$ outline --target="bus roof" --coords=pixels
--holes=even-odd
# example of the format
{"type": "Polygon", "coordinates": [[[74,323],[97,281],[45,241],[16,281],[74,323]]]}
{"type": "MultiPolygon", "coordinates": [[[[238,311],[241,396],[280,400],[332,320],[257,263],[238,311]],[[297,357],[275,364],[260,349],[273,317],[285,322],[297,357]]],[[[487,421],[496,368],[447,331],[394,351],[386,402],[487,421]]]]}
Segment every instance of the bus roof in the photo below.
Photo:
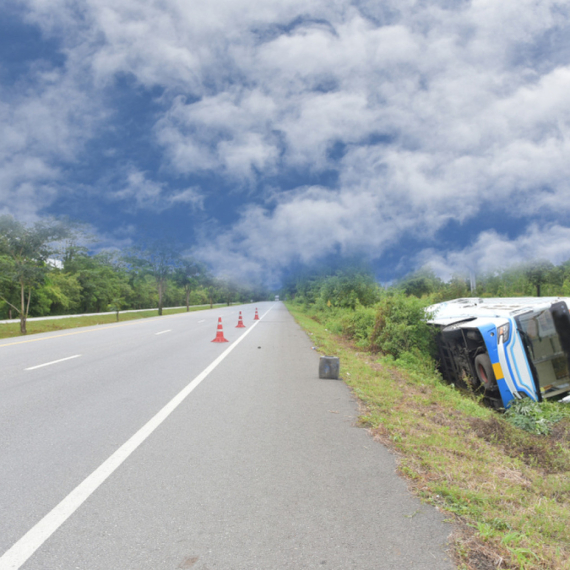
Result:
{"type": "Polygon", "coordinates": [[[570,307],[570,298],[562,297],[516,297],[514,298],[461,298],[432,305],[425,310],[429,313],[428,322],[442,325],[472,317],[512,317],[524,312],[541,307],[548,307],[556,302],[565,301],[570,307]]]}

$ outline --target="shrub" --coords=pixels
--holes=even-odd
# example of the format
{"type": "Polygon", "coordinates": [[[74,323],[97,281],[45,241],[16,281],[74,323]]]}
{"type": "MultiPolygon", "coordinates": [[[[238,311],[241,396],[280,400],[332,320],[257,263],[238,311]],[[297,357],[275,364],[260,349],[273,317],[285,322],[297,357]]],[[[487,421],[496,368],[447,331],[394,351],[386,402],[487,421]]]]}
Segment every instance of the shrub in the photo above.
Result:
{"type": "Polygon", "coordinates": [[[320,298],[327,306],[340,307],[355,309],[359,306],[369,306],[377,302],[380,296],[380,290],[372,276],[360,273],[353,274],[340,272],[336,275],[330,276],[322,280],[319,293],[320,298]]]}
{"type": "Polygon", "coordinates": [[[341,332],[346,336],[368,346],[370,343],[371,336],[373,331],[376,317],[376,309],[373,307],[359,307],[353,311],[343,313],[340,318],[341,332]]]}
{"type": "Polygon", "coordinates": [[[434,355],[435,348],[434,331],[425,321],[425,309],[430,303],[430,299],[419,299],[415,297],[408,297],[401,293],[396,293],[381,300],[377,306],[377,312],[370,340],[372,348],[391,355],[397,359],[402,353],[418,351],[423,354],[429,356],[434,355]]]}
{"type": "Polygon", "coordinates": [[[566,417],[570,417],[570,410],[555,402],[547,402],[538,403],[526,398],[525,399],[512,402],[509,408],[505,413],[505,418],[514,426],[532,433],[539,435],[548,435],[551,431],[553,425],[566,417]]]}

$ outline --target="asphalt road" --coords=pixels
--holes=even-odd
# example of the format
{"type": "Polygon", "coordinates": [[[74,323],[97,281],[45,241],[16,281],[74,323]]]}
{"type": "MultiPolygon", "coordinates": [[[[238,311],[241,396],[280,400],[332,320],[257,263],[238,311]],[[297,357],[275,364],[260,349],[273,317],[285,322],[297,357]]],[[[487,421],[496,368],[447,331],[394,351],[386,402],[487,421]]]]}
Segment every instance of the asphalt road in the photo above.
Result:
{"type": "Polygon", "coordinates": [[[281,303],[258,304],[261,320],[253,322],[254,306],[231,307],[0,341],[0,570],[23,568],[31,570],[153,570],[189,568],[196,570],[350,569],[367,570],[402,569],[445,570],[455,568],[444,551],[450,529],[436,510],[413,498],[395,472],[395,457],[355,424],[359,411],[343,382],[318,379],[318,354],[281,303]],[[223,317],[224,333],[230,343],[213,344],[218,316],[223,317]],[[242,310],[247,329],[236,329],[238,310],[242,310]]]}

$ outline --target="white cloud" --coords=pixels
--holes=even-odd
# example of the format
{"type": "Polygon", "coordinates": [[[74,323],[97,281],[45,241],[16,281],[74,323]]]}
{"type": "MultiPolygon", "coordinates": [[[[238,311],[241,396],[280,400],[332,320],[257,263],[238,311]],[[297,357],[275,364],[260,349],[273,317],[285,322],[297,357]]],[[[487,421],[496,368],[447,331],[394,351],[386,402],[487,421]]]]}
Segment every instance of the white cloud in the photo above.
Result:
{"type": "Polygon", "coordinates": [[[406,231],[413,234],[415,221],[394,218],[384,208],[382,197],[369,191],[361,193],[334,191],[319,187],[308,187],[278,197],[273,211],[259,206],[251,206],[231,229],[208,235],[194,251],[197,256],[210,261],[217,270],[277,282],[281,270],[295,260],[310,264],[325,255],[336,253],[350,255],[362,251],[373,257],[378,257],[406,231]]]}
{"type": "Polygon", "coordinates": [[[167,201],[172,205],[183,204],[189,204],[198,209],[203,209],[204,196],[201,194],[200,190],[194,187],[195,188],[188,188],[179,192],[177,192],[167,197],[167,201]]]}
{"type": "Polygon", "coordinates": [[[194,209],[202,209],[204,198],[198,188],[189,188],[172,192],[164,182],[159,182],[148,178],[147,174],[132,167],[127,170],[121,189],[107,196],[114,201],[125,201],[129,209],[147,209],[157,212],[161,212],[171,207],[183,204],[189,205],[194,209]]]}
{"type": "Polygon", "coordinates": [[[521,235],[513,240],[497,231],[487,231],[480,234],[474,243],[465,249],[445,252],[438,252],[431,249],[426,249],[417,256],[418,265],[428,264],[442,277],[447,279],[454,273],[500,271],[513,265],[537,259],[546,259],[551,261],[555,264],[559,264],[570,259],[570,228],[556,224],[541,226],[533,224],[521,235]]]}
{"type": "Polygon", "coordinates": [[[163,190],[163,185],[146,177],[146,174],[135,169],[131,169],[126,176],[126,183],[121,190],[114,193],[113,198],[117,200],[125,200],[129,201],[134,200],[137,207],[142,208],[155,209],[160,200],[163,190]]]}
{"type": "MultiPolygon", "coordinates": [[[[384,2],[301,0],[139,1],[88,0],[81,8],[67,0],[27,0],[28,19],[61,41],[68,59],[64,70],[42,76],[42,89],[0,106],[0,123],[6,135],[0,145],[0,181],[5,182],[0,207],[19,196],[29,214],[55,199],[58,181],[64,182],[60,161],[73,163],[82,144],[92,134],[92,118],[103,104],[105,88],[123,73],[145,88],[160,87],[162,95],[156,102],[163,107],[149,136],[159,146],[163,171],[182,178],[209,173],[223,178],[228,186],[253,192],[257,182],[307,170],[314,175],[336,170],[339,180],[333,189],[306,186],[275,198],[274,209],[246,205],[241,219],[200,251],[222,266],[243,265],[256,272],[275,271],[295,259],[311,260],[331,252],[364,250],[377,257],[407,235],[429,242],[451,219],[460,223],[484,214],[488,207],[509,217],[543,215],[556,220],[547,233],[563,227],[570,205],[570,105],[570,66],[560,57],[561,44],[547,41],[551,34],[570,38],[570,14],[566,0],[474,0],[467,2],[388,0],[384,2]],[[330,155],[333,148],[344,156],[330,155]]],[[[120,190],[113,195],[130,207],[161,210],[182,203],[201,208],[210,189],[194,186],[174,192],[153,175],[133,166],[120,190]]],[[[473,247],[492,256],[498,237],[484,233],[473,247]]],[[[470,248],[456,255],[471,255],[470,248]]]]}
{"type": "Polygon", "coordinates": [[[229,92],[225,92],[215,96],[205,98],[195,104],[187,104],[182,97],[177,98],[169,111],[156,125],[157,139],[165,146],[167,155],[177,171],[184,173],[220,168],[239,179],[251,178],[253,168],[266,171],[271,169],[278,156],[278,142],[269,127],[269,119],[274,112],[274,102],[257,91],[243,91],[237,87],[229,92]]]}
{"type": "Polygon", "coordinates": [[[39,211],[70,190],[61,168],[64,162],[73,162],[90,136],[95,122],[101,119],[104,113],[77,84],[76,79],[61,70],[46,71],[42,66],[32,66],[32,70],[18,87],[0,87],[0,189],[0,208],[28,221],[36,219],[39,211]]]}

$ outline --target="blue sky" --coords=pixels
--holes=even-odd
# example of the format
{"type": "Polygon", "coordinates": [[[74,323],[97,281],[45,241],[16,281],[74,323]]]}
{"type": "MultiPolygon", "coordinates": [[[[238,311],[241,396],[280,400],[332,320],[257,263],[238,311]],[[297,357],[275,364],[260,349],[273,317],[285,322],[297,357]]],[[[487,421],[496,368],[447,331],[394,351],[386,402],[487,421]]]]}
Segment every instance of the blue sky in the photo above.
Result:
{"type": "Polygon", "coordinates": [[[567,0],[390,0],[360,1],[334,0],[145,0],[49,0],[6,1],[0,24],[0,211],[30,222],[47,215],[66,215],[89,224],[103,246],[123,248],[141,240],[166,237],[210,264],[218,274],[277,284],[288,268],[336,256],[368,258],[383,282],[428,263],[443,277],[465,270],[487,271],[532,258],[547,258],[556,263],[570,259],[570,7],[567,0]]]}

